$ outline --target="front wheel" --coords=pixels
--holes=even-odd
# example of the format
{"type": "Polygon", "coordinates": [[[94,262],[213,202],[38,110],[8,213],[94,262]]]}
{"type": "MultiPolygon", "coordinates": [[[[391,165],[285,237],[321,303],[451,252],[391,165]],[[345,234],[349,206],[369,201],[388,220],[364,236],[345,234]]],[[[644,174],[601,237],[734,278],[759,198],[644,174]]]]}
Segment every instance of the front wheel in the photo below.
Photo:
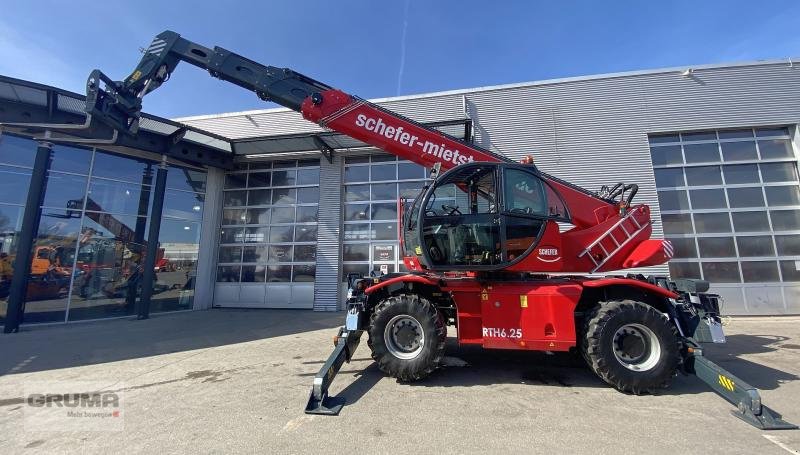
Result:
{"type": "Polygon", "coordinates": [[[639,394],[667,387],[676,373],[679,363],[679,339],[675,326],[660,312],[654,308],[641,302],[630,300],[602,302],[585,319],[582,343],[582,353],[589,366],[601,379],[623,392],[639,394]]]}
{"type": "Polygon", "coordinates": [[[436,307],[429,300],[414,294],[403,294],[389,297],[377,304],[372,313],[370,326],[368,343],[372,351],[372,356],[383,372],[402,381],[414,381],[426,377],[437,368],[444,352],[446,336],[446,327],[436,307]]]}

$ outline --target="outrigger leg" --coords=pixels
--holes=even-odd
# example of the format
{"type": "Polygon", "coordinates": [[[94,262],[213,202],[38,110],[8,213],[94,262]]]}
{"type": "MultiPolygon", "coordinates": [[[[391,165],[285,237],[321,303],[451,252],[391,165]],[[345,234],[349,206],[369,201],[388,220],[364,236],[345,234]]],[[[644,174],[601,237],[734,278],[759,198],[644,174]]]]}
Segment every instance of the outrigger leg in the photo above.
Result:
{"type": "Polygon", "coordinates": [[[737,411],[732,411],[733,415],[758,428],[764,430],[797,429],[798,427],[783,420],[781,415],[762,404],[760,395],[757,389],[703,356],[700,348],[692,348],[686,359],[687,372],[693,373],[722,397],[737,407],[737,411]]]}
{"type": "Polygon", "coordinates": [[[334,350],[318,373],[316,374],[308,403],[305,409],[305,414],[338,415],[345,402],[345,397],[332,397],[328,395],[328,390],[336,375],[345,361],[350,362],[355,351],[358,346],[363,330],[358,329],[359,325],[360,313],[359,308],[351,308],[348,312],[346,325],[341,328],[337,337],[334,350]]]}

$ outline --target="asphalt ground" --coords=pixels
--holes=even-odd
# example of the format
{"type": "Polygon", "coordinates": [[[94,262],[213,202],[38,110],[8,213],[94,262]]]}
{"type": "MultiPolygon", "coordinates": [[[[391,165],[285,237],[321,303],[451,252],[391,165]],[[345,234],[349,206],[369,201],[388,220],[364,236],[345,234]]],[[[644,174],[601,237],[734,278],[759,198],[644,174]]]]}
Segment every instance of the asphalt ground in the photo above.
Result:
{"type": "MultiPolygon", "coordinates": [[[[730,415],[734,408],[693,377],[676,377],[672,387],[657,395],[629,396],[607,387],[572,356],[459,348],[451,337],[447,350],[447,366],[421,382],[404,384],[383,376],[372,362],[364,337],[353,362],[344,366],[331,391],[348,400],[339,417],[304,415],[313,376],[330,353],[335,329],[343,320],[343,314],[285,310],[213,310],[157,315],[146,321],[118,320],[44,327],[30,327],[18,334],[0,336],[0,453],[254,453],[624,453],[783,454],[800,452],[800,430],[763,432],[730,415]],[[40,381],[100,381],[107,390],[121,392],[122,431],[91,431],[31,430],[26,414],[25,387],[40,381]]],[[[800,424],[800,317],[728,319],[726,329],[729,343],[707,349],[708,357],[761,390],[764,402],[791,422],[800,424]]]]}

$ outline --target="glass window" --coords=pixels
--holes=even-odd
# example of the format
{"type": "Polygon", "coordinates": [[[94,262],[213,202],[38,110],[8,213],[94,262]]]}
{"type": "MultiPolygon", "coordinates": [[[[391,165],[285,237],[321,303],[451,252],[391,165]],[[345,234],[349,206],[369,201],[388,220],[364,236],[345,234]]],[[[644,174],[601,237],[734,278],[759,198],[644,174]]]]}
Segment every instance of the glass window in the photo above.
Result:
{"type": "Polygon", "coordinates": [[[649,144],[656,144],[676,142],[680,142],[679,133],[658,133],[656,134],[652,134],[648,136],[649,144]]]}
{"type": "Polygon", "coordinates": [[[6,316],[8,292],[14,272],[14,263],[17,251],[17,240],[20,233],[20,228],[23,211],[23,207],[0,204],[0,323],[4,322],[6,316]]]}
{"type": "Polygon", "coordinates": [[[776,261],[741,261],[741,267],[742,275],[744,282],[779,282],[778,268],[776,261]]]}
{"type": "Polygon", "coordinates": [[[371,232],[369,224],[346,224],[344,227],[344,240],[368,240],[372,239],[371,232]]]}
{"type": "Polygon", "coordinates": [[[129,157],[125,157],[109,153],[98,151],[95,155],[92,171],[93,176],[125,181],[138,184],[149,184],[154,181],[154,177],[156,172],[156,167],[155,163],[137,158],[129,157]]]}
{"type": "Polygon", "coordinates": [[[246,187],[247,178],[247,174],[243,173],[239,173],[237,174],[227,174],[225,179],[224,189],[237,189],[246,187]]]}
{"type": "Polygon", "coordinates": [[[244,229],[240,228],[225,227],[220,230],[220,243],[238,243],[243,241],[244,237],[244,229]]]}
{"type": "Polygon", "coordinates": [[[700,144],[687,144],[683,146],[684,153],[687,163],[719,162],[719,149],[717,143],[704,143],[700,144]]]}
{"type": "Polygon", "coordinates": [[[685,167],[686,181],[689,186],[714,185],[722,184],[722,179],[719,166],[698,166],[694,167],[685,167]]]}
{"type": "Polygon", "coordinates": [[[753,139],[753,129],[742,129],[740,130],[721,130],[718,132],[720,140],[727,139],[753,139]]]}
{"type": "Polygon", "coordinates": [[[731,226],[728,213],[693,213],[696,232],[699,233],[718,233],[731,232],[731,226]]]}
{"type": "Polygon", "coordinates": [[[247,205],[247,191],[225,191],[223,194],[223,205],[227,207],[236,206],[243,206],[247,205]]]}
{"type": "Polygon", "coordinates": [[[765,182],[798,182],[797,164],[793,162],[781,162],[779,163],[764,163],[760,164],[761,174],[765,182]]]}
{"type": "Polygon", "coordinates": [[[737,237],[736,239],[738,247],[739,256],[744,257],[774,256],[774,250],[771,236],[747,236],[745,237],[737,237]]]}
{"type": "Polygon", "coordinates": [[[693,231],[691,217],[689,214],[662,214],[662,219],[663,229],[666,234],[677,234],[692,233],[693,231]]]}
{"type": "Polygon", "coordinates": [[[296,170],[275,170],[272,174],[272,186],[294,186],[296,183],[296,170]]]}
{"type": "Polygon", "coordinates": [[[343,264],[342,269],[342,281],[346,282],[348,275],[352,273],[358,273],[361,277],[369,276],[370,269],[369,264],[343,264]]]}
{"type": "Polygon", "coordinates": [[[295,261],[300,262],[316,262],[316,245],[295,245],[294,250],[294,256],[295,261]]]}
{"type": "Polygon", "coordinates": [[[762,159],[767,159],[790,158],[794,157],[791,144],[788,139],[776,139],[772,140],[759,140],[758,143],[760,153],[762,159]]]}
{"type": "Polygon", "coordinates": [[[271,182],[271,172],[253,172],[248,175],[248,187],[251,188],[266,187],[270,186],[271,182]]]}
{"type": "Polygon", "coordinates": [[[764,188],[767,198],[767,200],[770,206],[800,205],[800,192],[797,185],[792,185],[790,186],[768,186],[764,188]]]}
{"type": "Polygon", "coordinates": [[[372,200],[397,200],[397,185],[394,183],[384,183],[382,184],[375,184],[371,185],[372,200]]]}
{"type": "MultiPolygon", "coordinates": [[[[4,166],[0,165],[0,203],[21,204],[25,205],[30,184],[31,171],[29,170],[16,167],[4,166]]],[[[0,150],[2,149],[0,144],[0,150]]]]}
{"type": "Polygon", "coordinates": [[[319,203],[319,187],[306,187],[304,188],[298,188],[297,191],[297,203],[319,203]]]}
{"type": "Polygon", "coordinates": [[[772,210],[770,213],[770,217],[772,221],[772,226],[774,230],[800,230],[800,211],[796,210],[772,210]]]}
{"type": "Polygon", "coordinates": [[[297,167],[297,161],[293,160],[284,160],[280,161],[276,161],[272,162],[272,165],[274,169],[285,168],[290,168],[297,167]]]}
{"type": "Polygon", "coordinates": [[[764,200],[761,187],[732,188],[728,188],[727,190],[730,207],[734,208],[757,207],[764,207],[764,200]]]}
{"type": "Polygon", "coordinates": [[[217,271],[217,282],[239,282],[240,271],[241,265],[225,265],[223,266],[218,266],[217,271]]]}
{"type": "Polygon", "coordinates": [[[252,206],[263,205],[268,205],[271,203],[272,191],[273,190],[267,189],[248,190],[248,205],[252,206]]]}
{"type": "Polygon", "coordinates": [[[274,205],[283,205],[292,204],[296,203],[297,197],[297,189],[293,188],[277,188],[272,190],[273,196],[272,200],[274,205]]]}
{"type": "Polygon", "coordinates": [[[755,142],[747,141],[743,141],[739,142],[724,142],[720,144],[722,149],[723,161],[729,161],[756,160],[757,156],[755,142]]]}
{"type": "Polygon", "coordinates": [[[222,224],[226,225],[245,224],[247,218],[245,209],[223,209],[222,224]]]}
{"type": "Polygon", "coordinates": [[[703,278],[713,284],[716,283],[736,283],[741,282],[739,274],[739,266],[737,262],[703,262],[702,264],[703,278]]]}
{"type": "Polygon", "coordinates": [[[371,165],[371,180],[375,181],[396,180],[396,164],[382,164],[378,165],[371,165]]]}
{"type": "Polygon", "coordinates": [[[198,193],[204,193],[206,190],[207,173],[200,170],[196,170],[174,166],[169,166],[166,184],[167,188],[198,193]]]}
{"type": "Polygon", "coordinates": [[[54,145],[51,156],[50,170],[57,171],[75,173],[86,175],[89,171],[93,151],[75,147],[60,145],[54,145]]]}
{"type": "Polygon", "coordinates": [[[677,164],[683,164],[683,158],[680,145],[672,145],[670,146],[665,146],[651,147],[651,158],[654,166],[677,164]]]}
{"type": "Polygon", "coordinates": [[[669,271],[671,279],[678,279],[682,278],[689,279],[701,279],[699,264],[694,262],[681,262],[671,261],[669,264],[669,271]]]}
{"type": "Polygon", "coordinates": [[[345,201],[369,201],[370,197],[370,185],[347,185],[345,188],[345,201]]]}
{"type": "Polygon", "coordinates": [[[198,221],[202,221],[202,213],[205,197],[205,193],[199,193],[178,191],[167,189],[165,195],[163,206],[163,217],[179,218],[198,221]]]}
{"type": "Polygon", "coordinates": [[[362,182],[369,181],[369,166],[349,166],[345,168],[345,182],[362,182]]]}
{"type": "Polygon", "coordinates": [[[366,243],[360,243],[358,244],[345,244],[343,247],[343,252],[342,261],[369,261],[369,250],[370,244],[366,243]]]}
{"type": "Polygon", "coordinates": [[[701,258],[737,257],[735,249],[733,238],[729,237],[702,237],[697,239],[701,258]]]}
{"type": "Polygon", "coordinates": [[[689,204],[686,191],[681,190],[679,191],[659,191],[658,194],[659,204],[662,211],[675,210],[689,210],[689,204]]]}
{"type": "Polygon", "coordinates": [[[345,207],[345,221],[365,220],[369,219],[370,209],[368,204],[346,204],[345,207]]]}
{"type": "Polygon", "coordinates": [[[34,163],[37,150],[37,144],[34,140],[20,138],[3,133],[0,137],[0,163],[18,166],[23,166],[32,168],[34,163]]]}
{"type": "Polygon", "coordinates": [[[269,262],[292,262],[292,257],[293,247],[290,245],[269,245],[269,256],[268,258],[269,262]]]}
{"type": "Polygon", "coordinates": [[[317,240],[317,226],[313,225],[297,225],[295,231],[295,242],[312,242],[317,240]]]}
{"type": "Polygon", "coordinates": [[[267,282],[289,282],[291,275],[291,265],[271,265],[267,267],[267,282]]]}
{"type": "Polygon", "coordinates": [[[530,173],[516,169],[506,169],[504,185],[505,187],[505,209],[510,213],[543,215],[547,215],[545,194],[543,190],[543,185],[540,179],[530,173]]]}
{"type": "Polygon", "coordinates": [[[788,136],[789,132],[787,127],[782,127],[772,128],[766,127],[768,128],[760,128],[756,129],[756,136],[759,137],[785,136],[788,136]]]}
{"type": "Polygon", "coordinates": [[[725,194],[723,189],[705,189],[703,190],[689,190],[693,210],[694,209],[716,209],[727,208],[727,204],[725,200],[725,194]]]}
{"type": "Polygon", "coordinates": [[[399,184],[399,197],[404,198],[408,198],[412,199],[416,197],[420,192],[424,186],[424,182],[406,182],[399,184]]]}
{"type": "Polygon", "coordinates": [[[426,169],[422,166],[414,163],[402,162],[398,164],[398,179],[401,180],[418,179],[422,179],[426,178],[426,169]]]}
{"type": "Polygon", "coordinates": [[[242,261],[242,247],[236,246],[222,246],[219,248],[218,261],[221,263],[237,263],[242,261]]]}
{"type": "Polygon", "coordinates": [[[316,268],[315,265],[294,265],[293,268],[292,282],[313,282],[315,279],[316,268]]]}
{"type": "Polygon", "coordinates": [[[716,140],[717,136],[715,131],[705,131],[701,132],[697,132],[681,133],[682,140],[685,142],[692,141],[701,141],[716,140]]]}
{"type": "Polygon", "coordinates": [[[270,242],[291,242],[293,239],[293,234],[294,226],[272,226],[270,230],[270,234],[269,239],[270,242]]]}
{"type": "Polygon", "coordinates": [[[673,246],[674,250],[674,258],[697,258],[697,251],[694,238],[682,238],[674,237],[668,239],[673,246]]]}
{"type": "MultiPolygon", "coordinates": [[[[270,222],[270,214],[273,209],[267,208],[253,208],[247,209],[246,216],[246,224],[266,224],[270,222]]],[[[275,208],[274,211],[278,212],[282,210],[287,210],[282,208],[275,208]]],[[[290,207],[288,210],[292,210],[290,207]]]]}
{"type": "Polygon", "coordinates": [[[243,253],[242,262],[249,263],[262,263],[267,262],[267,250],[266,246],[248,246],[243,248],[243,253]]]}
{"type": "Polygon", "coordinates": [[[397,225],[396,221],[391,223],[372,223],[372,238],[378,240],[398,240],[397,229],[397,225]]]}
{"type": "Polygon", "coordinates": [[[270,222],[273,224],[288,223],[294,223],[294,207],[275,207],[272,211],[272,218],[270,222]]]}
{"type": "Polygon", "coordinates": [[[683,179],[683,169],[679,168],[673,168],[669,169],[656,169],[654,170],[656,178],[656,185],[660,188],[675,186],[683,186],[687,184],[683,179]]]}
{"type": "Polygon", "coordinates": [[[147,216],[149,211],[150,204],[148,202],[152,196],[151,187],[102,179],[94,179],[90,182],[88,198],[86,205],[86,210],[114,213],[147,216]]]}
{"type": "Polygon", "coordinates": [[[730,184],[759,183],[758,169],[756,164],[743,164],[741,165],[727,165],[723,166],[723,169],[725,177],[725,183],[730,184]]]}
{"type": "Polygon", "coordinates": [[[372,203],[372,220],[390,220],[397,219],[397,203],[372,203]]]}
{"type": "Polygon", "coordinates": [[[793,260],[781,260],[780,263],[780,270],[783,282],[796,282],[800,281],[800,262],[793,260]]]}
{"type": "Polygon", "coordinates": [[[297,208],[296,222],[317,222],[317,218],[318,206],[301,206],[297,208]]]}
{"type": "Polygon", "coordinates": [[[734,228],[737,232],[752,232],[769,231],[769,224],[766,212],[762,211],[757,211],[751,212],[735,212],[731,214],[733,222],[734,228]]]}
{"type": "Polygon", "coordinates": [[[249,227],[245,228],[244,233],[244,243],[263,243],[268,241],[269,227],[263,226],[265,227],[249,227]]]}
{"type": "Polygon", "coordinates": [[[299,169],[297,172],[297,185],[318,185],[320,180],[320,173],[319,169],[310,169],[299,169]]]}
{"type": "Polygon", "coordinates": [[[263,265],[243,265],[241,268],[241,283],[256,282],[266,282],[266,267],[263,265]]]}
{"type": "Polygon", "coordinates": [[[777,248],[778,254],[782,255],[795,256],[800,256],[800,235],[775,235],[775,241],[777,248]]]}

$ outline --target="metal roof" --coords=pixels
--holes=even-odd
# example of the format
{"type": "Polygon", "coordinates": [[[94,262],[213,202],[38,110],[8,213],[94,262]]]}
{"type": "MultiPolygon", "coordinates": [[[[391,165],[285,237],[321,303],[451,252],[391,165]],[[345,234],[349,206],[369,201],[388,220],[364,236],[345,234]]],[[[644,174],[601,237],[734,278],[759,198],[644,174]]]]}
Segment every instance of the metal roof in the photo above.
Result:
{"type": "MultiPolygon", "coordinates": [[[[94,140],[112,137],[113,132],[103,125],[95,125],[84,131],[76,129],[45,128],[31,124],[56,124],[78,126],[85,122],[85,96],[53,87],[0,75],[0,127],[3,131],[29,137],[41,137],[46,129],[52,133],[48,140],[70,142],[74,140],[94,140]]],[[[167,155],[172,158],[190,163],[225,168],[233,167],[233,155],[231,141],[224,137],[174,121],[143,113],[138,134],[134,137],[119,135],[112,144],[103,144],[102,148],[113,151],[128,152],[135,150],[167,155]]]]}

